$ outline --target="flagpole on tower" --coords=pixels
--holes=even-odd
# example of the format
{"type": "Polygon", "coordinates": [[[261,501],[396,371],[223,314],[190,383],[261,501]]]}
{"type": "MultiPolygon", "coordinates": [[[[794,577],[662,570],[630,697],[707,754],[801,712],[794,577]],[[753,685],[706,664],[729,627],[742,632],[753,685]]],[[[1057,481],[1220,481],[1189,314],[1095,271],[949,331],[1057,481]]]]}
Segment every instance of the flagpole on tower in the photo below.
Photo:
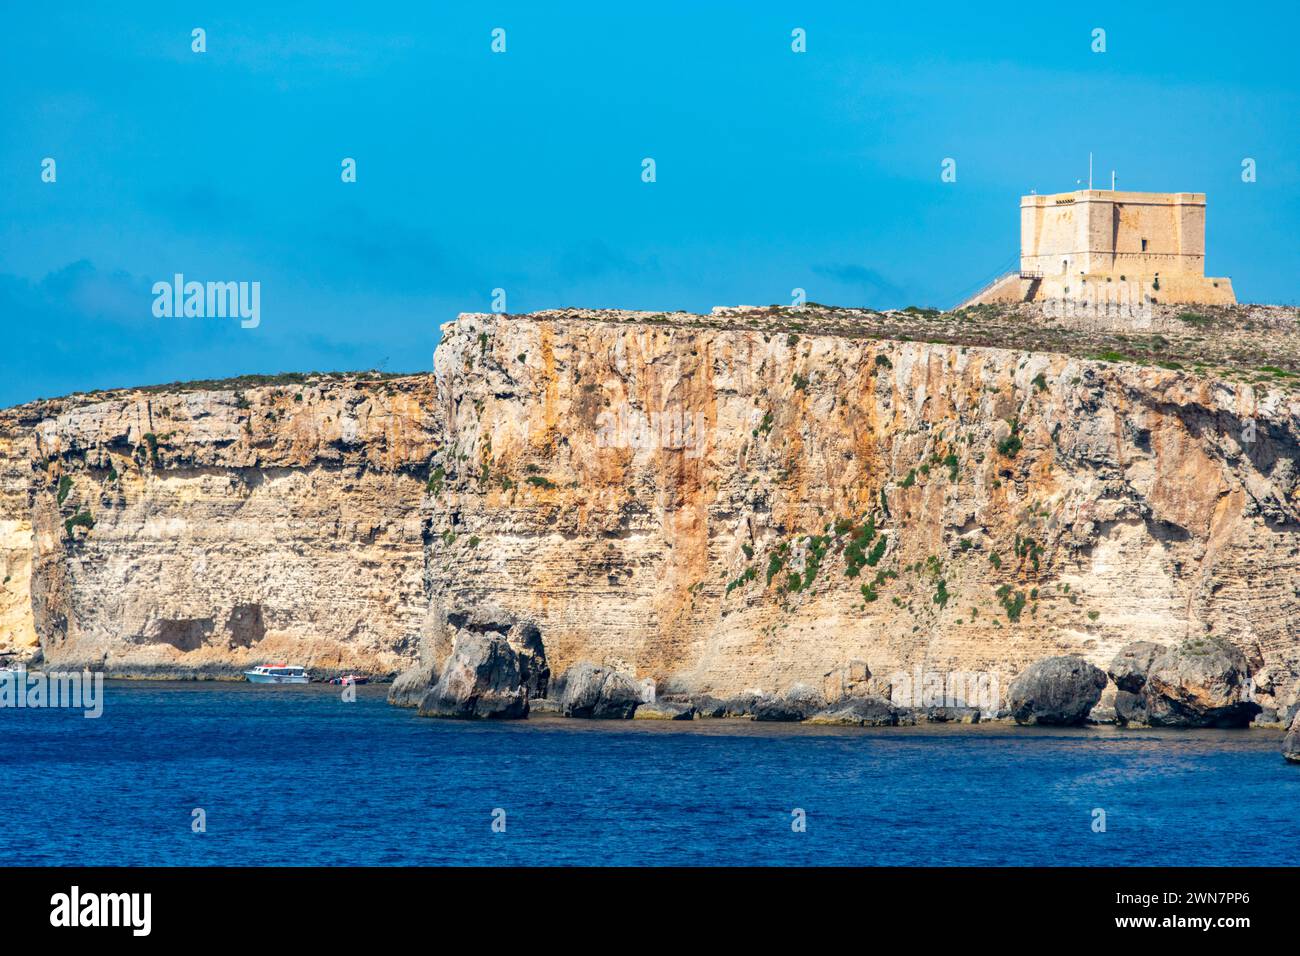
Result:
{"type": "Polygon", "coordinates": [[[1089,154],[1089,190],[1093,190],[1093,155],[1091,151],[1089,154]]]}

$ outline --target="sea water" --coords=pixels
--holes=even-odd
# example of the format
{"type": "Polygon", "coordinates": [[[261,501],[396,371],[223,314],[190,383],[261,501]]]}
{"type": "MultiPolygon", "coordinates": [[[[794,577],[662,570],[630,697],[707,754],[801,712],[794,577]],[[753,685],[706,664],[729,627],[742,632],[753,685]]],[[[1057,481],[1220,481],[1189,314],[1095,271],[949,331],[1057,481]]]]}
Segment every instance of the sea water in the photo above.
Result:
{"type": "Polygon", "coordinates": [[[432,720],[386,704],[384,686],[359,687],[349,702],[338,687],[108,681],[98,720],[71,709],[0,710],[0,865],[340,865],[642,865],[1263,865],[1300,863],[1300,769],[1281,760],[1277,731],[1050,730],[1003,725],[844,729],[736,721],[585,721],[551,717],[499,723],[432,720]]]}

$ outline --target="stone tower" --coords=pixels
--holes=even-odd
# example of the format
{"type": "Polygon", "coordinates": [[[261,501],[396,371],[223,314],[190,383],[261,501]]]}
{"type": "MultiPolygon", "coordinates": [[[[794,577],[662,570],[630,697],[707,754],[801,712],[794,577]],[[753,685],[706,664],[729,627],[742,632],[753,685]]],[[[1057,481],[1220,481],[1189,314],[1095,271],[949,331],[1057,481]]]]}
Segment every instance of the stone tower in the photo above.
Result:
{"type": "Polygon", "coordinates": [[[1021,249],[1019,270],[1001,277],[961,305],[1053,300],[1230,305],[1236,302],[1230,279],[1204,276],[1206,199],[1204,193],[1146,193],[1088,189],[1050,195],[1021,196],[1021,249]]]}

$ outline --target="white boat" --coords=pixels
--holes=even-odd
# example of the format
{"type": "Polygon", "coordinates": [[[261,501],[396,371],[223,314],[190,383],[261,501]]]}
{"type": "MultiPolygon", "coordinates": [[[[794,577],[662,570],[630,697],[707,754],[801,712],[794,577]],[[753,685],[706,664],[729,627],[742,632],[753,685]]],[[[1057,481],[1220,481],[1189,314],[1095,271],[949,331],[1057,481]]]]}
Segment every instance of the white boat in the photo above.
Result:
{"type": "Polygon", "coordinates": [[[309,683],[309,678],[303,666],[280,664],[274,664],[257,666],[243,673],[247,680],[253,683],[282,684],[304,684],[309,683]]]}

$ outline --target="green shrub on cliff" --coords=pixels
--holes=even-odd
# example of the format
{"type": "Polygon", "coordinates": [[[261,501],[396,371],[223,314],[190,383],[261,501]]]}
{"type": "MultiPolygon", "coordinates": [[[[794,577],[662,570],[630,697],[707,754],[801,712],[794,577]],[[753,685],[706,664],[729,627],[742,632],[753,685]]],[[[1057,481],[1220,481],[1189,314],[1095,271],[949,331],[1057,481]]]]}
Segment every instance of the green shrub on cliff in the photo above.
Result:
{"type": "Polygon", "coordinates": [[[856,577],[868,560],[865,550],[871,543],[875,536],[875,522],[873,517],[861,526],[845,548],[846,567],[845,574],[849,577],[856,577]]]}
{"type": "Polygon", "coordinates": [[[1006,458],[1014,458],[1024,445],[1019,435],[1020,430],[1018,420],[1009,418],[1010,431],[1009,435],[997,443],[997,451],[1006,458]]]}
{"type": "Polygon", "coordinates": [[[64,521],[65,532],[71,537],[74,528],[79,527],[84,527],[88,530],[93,529],[95,522],[89,511],[83,510],[64,521]]]}
{"type": "Polygon", "coordinates": [[[770,585],[774,577],[782,571],[785,561],[785,556],[788,551],[788,544],[783,543],[776,548],[769,556],[769,560],[766,575],[766,584],[770,585]]]}
{"type": "Polygon", "coordinates": [[[1017,533],[1015,540],[1015,550],[1018,557],[1022,559],[1029,559],[1035,571],[1039,571],[1040,557],[1043,552],[1043,547],[1030,537],[1021,538],[1017,533]]]}
{"type": "Polygon", "coordinates": [[[807,549],[805,560],[804,578],[802,587],[806,589],[812,584],[818,573],[821,562],[829,546],[831,539],[827,536],[810,536],[806,539],[807,549]]]}
{"type": "Polygon", "coordinates": [[[62,475],[59,480],[56,498],[59,505],[62,505],[68,496],[72,487],[72,479],[67,475],[62,475]]]}
{"type": "Polygon", "coordinates": [[[1008,619],[1013,623],[1018,621],[1026,603],[1026,595],[1020,591],[1015,591],[1008,585],[1002,585],[995,593],[1000,603],[1006,612],[1008,619]]]}
{"type": "Polygon", "coordinates": [[[753,566],[749,566],[735,579],[726,586],[726,594],[729,595],[734,589],[743,585],[756,579],[757,571],[753,566]]]}

